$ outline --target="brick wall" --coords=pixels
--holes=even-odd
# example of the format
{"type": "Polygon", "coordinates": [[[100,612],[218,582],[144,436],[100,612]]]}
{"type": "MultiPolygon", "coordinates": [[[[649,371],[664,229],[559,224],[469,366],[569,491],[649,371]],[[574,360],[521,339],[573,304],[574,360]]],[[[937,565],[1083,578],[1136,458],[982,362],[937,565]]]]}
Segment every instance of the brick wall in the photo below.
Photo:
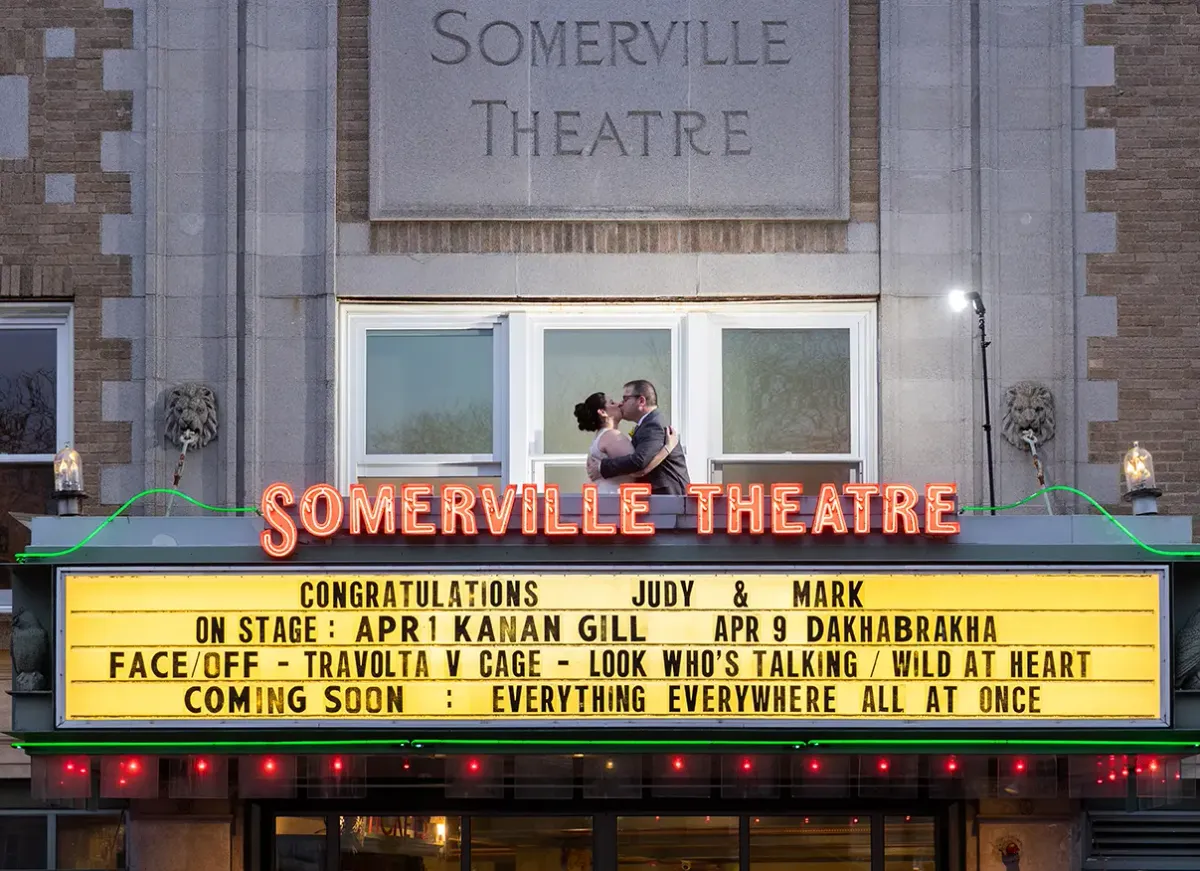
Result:
{"type": "MultiPolygon", "coordinates": [[[[69,300],[75,303],[75,442],[86,462],[86,485],[97,495],[102,464],[130,462],[130,424],[103,422],[101,408],[101,382],[130,379],[130,343],[101,338],[101,299],[130,295],[130,262],[128,257],[101,256],[101,214],[130,212],[129,176],[100,171],[101,132],[129,128],[132,110],[131,94],[103,90],[103,51],[132,47],[132,12],[105,8],[104,0],[76,0],[70,4],[37,2],[7,3],[0,17],[0,74],[29,77],[29,158],[22,160],[0,160],[0,304],[20,299],[69,300]],[[49,174],[74,174],[74,203],[46,204],[45,185],[49,174]],[[74,28],[74,56],[45,57],[46,28],[74,28]]],[[[0,477],[0,513],[14,510],[41,513],[45,507],[45,495],[29,491],[25,483],[30,471],[10,470],[0,477]]],[[[92,502],[91,511],[105,508],[92,502]]]]}
{"type": "Polygon", "coordinates": [[[1115,171],[1089,172],[1086,186],[1088,210],[1116,213],[1117,252],[1088,256],[1087,293],[1117,298],[1118,335],[1088,340],[1088,378],[1118,381],[1118,420],[1090,424],[1089,462],[1117,462],[1135,439],[1153,453],[1159,482],[1166,492],[1162,508],[1169,513],[1200,513],[1200,364],[1196,354],[1200,339],[1200,105],[1200,6],[1195,2],[1156,2],[1121,0],[1112,4],[1088,6],[1084,17],[1087,44],[1115,46],[1116,86],[1089,90],[1086,109],[1089,127],[1115,127],[1117,158],[1115,171]]]}
{"type": "MultiPolygon", "coordinates": [[[[801,221],[709,221],[689,222],[625,221],[553,222],[409,222],[378,222],[371,227],[371,251],[378,253],[675,253],[706,252],[767,253],[784,252],[824,253],[846,251],[845,223],[801,221]]],[[[339,0],[338,159],[338,220],[361,223],[368,220],[369,151],[368,144],[368,26],[369,0],[339,0]]],[[[851,220],[873,222],[878,220],[879,180],[878,127],[879,83],[879,17],[877,0],[851,0],[850,155],[851,220]]]]}

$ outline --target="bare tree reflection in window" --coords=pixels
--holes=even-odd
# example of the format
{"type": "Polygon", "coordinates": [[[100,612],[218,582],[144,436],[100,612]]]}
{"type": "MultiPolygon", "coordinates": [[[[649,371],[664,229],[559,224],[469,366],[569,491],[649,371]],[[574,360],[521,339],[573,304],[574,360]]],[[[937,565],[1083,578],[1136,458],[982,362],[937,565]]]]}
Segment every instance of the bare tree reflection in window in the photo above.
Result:
{"type": "Polygon", "coordinates": [[[0,375],[0,453],[13,454],[53,454],[56,450],[57,431],[56,402],[56,382],[54,370],[39,368],[0,375]]]}
{"type": "Polygon", "coordinates": [[[723,451],[728,454],[753,453],[848,453],[850,449],[850,331],[843,329],[724,329],[722,339],[723,451]]]}
{"type": "Polygon", "coordinates": [[[369,334],[367,342],[366,424],[368,454],[490,454],[494,451],[493,428],[493,336],[489,330],[404,330],[369,334]]]}
{"type": "Polygon", "coordinates": [[[427,453],[462,454],[491,453],[492,433],[492,408],[473,403],[464,407],[445,410],[420,412],[390,428],[373,430],[369,436],[370,452],[386,454],[427,453]],[[417,447],[427,448],[418,452],[417,447]]]}

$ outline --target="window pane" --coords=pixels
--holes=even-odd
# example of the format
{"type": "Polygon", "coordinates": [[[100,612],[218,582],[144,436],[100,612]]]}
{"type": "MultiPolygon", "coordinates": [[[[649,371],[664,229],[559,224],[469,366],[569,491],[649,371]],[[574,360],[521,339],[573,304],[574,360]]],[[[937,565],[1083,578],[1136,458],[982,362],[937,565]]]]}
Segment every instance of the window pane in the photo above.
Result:
{"type": "Polygon", "coordinates": [[[734,462],[714,462],[712,482],[722,484],[739,483],[743,485],[754,483],[769,485],[775,483],[798,483],[803,485],[805,495],[817,495],[820,485],[824,483],[842,484],[855,480],[857,476],[857,464],[843,463],[734,462]]]}
{"type": "Polygon", "coordinates": [[[24,550],[29,544],[29,530],[11,514],[46,514],[53,489],[53,466],[47,463],[26,465],[18,464],[0,464],[0,541],[0,563],[11,562],[15,554],[24,550]]]}
{"type": "Polygon", "coordinates": [[[493,454],[493,336],[491,330],[430,330],[418,331],[369,332],[366,343],[366,414],[367,452],[371,454],[493,454]]]}
{"type": "Polygon", "coordinates": [[[592,823],[589,817],[471,817],[471,871],[540,871],[551,868],[567,871],[592,871],[592,823]]]}
{"type": "Polygon", "coordinates": [[[57,331],[53,329],[0,329],[0,454],[54,454],[57,450],[56,393],[57,331]]]}
{"type": "Polygon", "coordinates": [[[726,329],[722,331],[723,453],[848,453],[850,449],[850,331],[843,329],[726,329]]]}
{"type": "MultiPolygon", "coordinates": [[[[649,380],[655,385],[662,413],[671,423],[671,331],[664,329],[593,329],[589,330],[556,329],[544,331],[544,453],[585,454],[595,436],[594,432],[580,431],[574,413],[574,406],[599,390],[619,400],[625,383],[637,379],[649,380]]],[[[621,427],[628,433],[635,420],[621,427]]]]}
{"type": "Polygon", "coordinates": [[[430,817],[413,816],[387,817],[345,815],[342,819],[340,857],[340,871],[459,871],[461,851],[461,819],[457,817],[434,816],[430,817]]]}
{"type": "Polygon", "coordinates": [[[782,868],[802,866],[823,871],[869,871],[871,862],[870,823],[867,818],[839,817],[752,817],[750,823],[750,871],[778,871],[782,868]]]}
{"type": "Polygon", "coordinates": [[[885,863],[886,871],[936,871],[935,853],[935,834],[934,819],[927,817],[887,817],[885,821],[885,863]]]}
{"type": "Polygon", "coordinates": [[[618,850],[618,870],[623,871],[660,871],[664,868],[680,869],[686,860],[694,871],[739,871],[739,830],[737,817],[662,817],[619,817],[617,821],[618,850]]]}
{"type": "Polygon", "coordinates": [[[322,871],[326,866],[326,822],[324,817],[276,817],[275,834],[275,862],[274,871],[322,871]]]}
{"type": "Polygon", "coordinates": [[[0,816],[0,869],[7,871],[21,869],[41,869],[46,867],[47,859],[47,821],[45,816],[0,816]]]}
{"type": "Polygon", "coordinates": [[[546,484],[557,484],[563,493],[581,493],[583,484],[588,481],[586,467],[581,465],[554,465],[546,464],[544,479],[546,484]]]}
{"type": "Polygon", "coordinates": [[[125,832],[121,816],[59,815],[57,819],[57,869],[64,871],[112,871],[125,868],[125,832]]]}

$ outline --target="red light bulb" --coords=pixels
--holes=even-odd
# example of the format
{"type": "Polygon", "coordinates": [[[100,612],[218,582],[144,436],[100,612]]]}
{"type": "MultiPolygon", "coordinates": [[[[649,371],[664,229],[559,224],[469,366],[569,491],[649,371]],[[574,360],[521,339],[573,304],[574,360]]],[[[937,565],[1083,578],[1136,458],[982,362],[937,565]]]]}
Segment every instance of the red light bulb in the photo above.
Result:
{"type": "Polygon", "coordinates": [[[953,757],[947,761],[947,770],[950,772],[955,772],[958,766],[956,761],[953,757]]]}
{"type": "Polygon", "coordinates": [[[404,771],[410,770],[411,766],[409,761],[406,759],[403,763],[402,767],[404,771]]]}
{"type": "Polygon", "coordinates": [[[1026,764],[1024,760],[1018,758],[1014,765],[1015,771],[1018,773],[1023,773],[1026,769],[1026,764]]]}
{"type": "Polygon", "coordinates": [[[470,759],[467,766],[468,770],[472,773],[477,773],[480,769],[480,762],[476,759],[470,759]]]}
{"type": "Polygon", "coordinates": [[[124,777],[120,778],[119,777],[118,784],[120,786],[125,786],[127,783],[126,779],[124,777]]]}
{"type": "Polygon", "coordinates": [[[748,772],[752,770],[753,766],[752,761],[748,758],[742,760],[741,767],[743,771],[748,772]]]}
{"type": "Polygon", "coordinates": [[[140,771],[140,762],[136,759],[130,759],[127,764],[127,770],[131,773],[136,773],[140,771]]]}
{"type": "Polygon", "coordinates": [[[194,766],[197,772],[203,773],[208,770],[209,764],[206,759],[202,758],[197,759],[194,766]]]}
{"type": "Polygon", "coordinates": [[[1158,768],[1158,764],[1156,760],[1151,760],[1149,767],[1150,772],[1157,772],[1158,768]]]}
{"type": "Polygon", "coordinates": [[[815,759],[810,762],[809,766],[810,770],[815,771],[820,771],[820,764],[818,760],[815,759]]]}
{"type": "Polygon", "coordinates": [[[269,774],[274,774],[277,768],[277,762],[272,758],[266,758],[262,764],[263,771],[269,774]]]}
{"type": "Polygon", "coordinates": [[[887,772],[889,769],[889,763],[887,759],[880,759],[877,764],[878,770],[882,772],[887,772]]]}
{"type": "Polygon", "coordinates": [[[335,772],[339,773],[343,771],[344,764],[341,757],[335,757],[332,762],[332,767],[335,772]]]}
{"type": "Polygon", "coordinates": [[[675,757],[672,761],[672,766],[674,770],[679,771],[683,770],[684,766],[684,761],[682,757],[675,757]]]}
{"type": "Polygon", "coordinates": [[[1110,771],[1108,778],[1111,782],[1116,780],[1116,773],[1110,771]]]}
{"type": "Polygon", "coordinates": [[[64,768],[68,771],[74,771],[75,765],[73,761],[67,761],[64,768]]]}

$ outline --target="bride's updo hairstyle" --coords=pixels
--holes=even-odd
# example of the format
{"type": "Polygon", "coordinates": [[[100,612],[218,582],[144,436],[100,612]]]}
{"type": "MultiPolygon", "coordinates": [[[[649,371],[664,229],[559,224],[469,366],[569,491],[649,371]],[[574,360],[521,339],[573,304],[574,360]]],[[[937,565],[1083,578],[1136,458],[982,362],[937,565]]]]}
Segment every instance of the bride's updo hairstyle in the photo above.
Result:
{"type": "Polygon", "coordinates": [[[577,404],[573,410],[578,422],[579,429],[585,431],[598,431],[603,427],[599,412],[607,406],[607,398],[604,392],[596,392],[582,402],[577,404]]]}

